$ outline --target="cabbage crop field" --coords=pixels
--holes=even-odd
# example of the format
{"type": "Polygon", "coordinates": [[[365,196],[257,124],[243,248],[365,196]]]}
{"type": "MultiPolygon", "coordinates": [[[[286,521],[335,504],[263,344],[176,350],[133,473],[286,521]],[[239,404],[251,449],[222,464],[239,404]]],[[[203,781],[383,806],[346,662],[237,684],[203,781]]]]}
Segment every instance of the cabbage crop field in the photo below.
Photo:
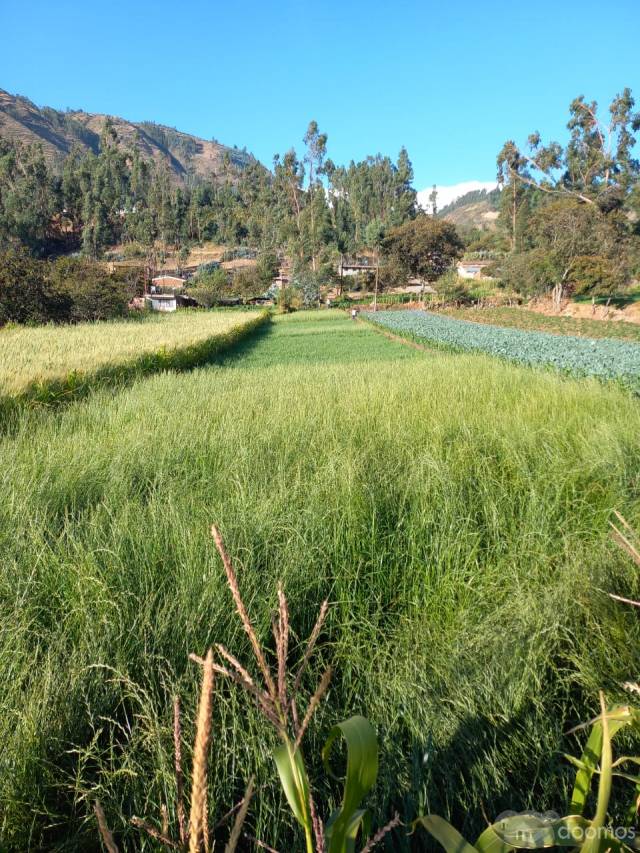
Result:
{"type": "Polygon", "coordinates": [[[366,313],[366,319],[378,326],[400,335],[460,352],[481,352],[524,365],[550,367],[578,376],[591,376],[609,380],[619,380],[630,387],[640,391],[640,345],[625,341],[608,339],[592,339],[510,328],[455,319],[448,316],[420,311],[386,311],[378,313],[366,313]]]}
{"type": "Polygon", "coordinates": [[[521,307],[465,307],[444,309],[442,313],[455,319],[516,328],[528,331],[540,331],[563,335],[593,338],[612,338],[631,341],[640,344],[640,324],[623,321],[614,321],[565,316],[548,315],[521,307]]]}
{"type": "MultiPolygon", "coordinates": [[[[319,814],[325,820],[342,799],[342,786],[322,770],[321,749],[334,725],[358,713],[370,720],[380,742],[379,777],[365,803],[373,814],[373,833],[398,811],[402,822],[379,849],[409,852],[430,849],[425,833],[408,831],[420,809],[447,816],[469,838],[506,809],[563,809],[570,771],[561,753],[577,754],[586,736],[566,732],[597,714],[600,688],[613,704],[629,701],[621,685],[640,673],[640,623],[636,610],[613,601],[606,593],[640,597],[638,570],[611,539],[609,524],[615,509],[640,528],[640,407],[636,398],[615,384],[535,370],[481,354],[417,349],[333,310],[275,317],[196,369],[133,376],[125,386],[100,387],[60,408],[22,408],[0,442],[5,463],[0,474],[0,850],[99,851],[100,843],[93,806],[98,797],[120,851],[161,849],[131,819],[148,817],[159,830],[163,806],[173,832],[177,826],[173,699],[181,697],[183,766],[190,768],[201,672],[189,657],[222,643],[258,678],[247,633],[239,621],[209,528],[215,522],[235,563],[240,590],[270,665],[275,662],[272,623],[280,581],[289,603],[291,665],[298,662],[323,600],[330,602],[313,660],[298,686],[302,712],[326,666],[334,666],[328,691],[313,717],[303,743],[319,814]]],[[[251,775],[257,787],[243,828],[274,850],[302,851],[305,841],[282,795],[273,758],[277,737],[251,697],[216,676],[208,779],[211,826],[240,800],[251,775]]],[[[452,344],[462,323],[403,312],[378,317],[452,344]]],[[[82,328],[85,350],[101,348],[113,327],[82,328]]],[[[47,347],[30,359],[29,376],[45,370],[47,347]]],[[[229,823],[212,831],[211,846],[224,850],[229,823]]],[[[548,335],[522,350],[531,359],[548,335]]],[[[519,336],[499,345],[512,355],[519,336]]]]}

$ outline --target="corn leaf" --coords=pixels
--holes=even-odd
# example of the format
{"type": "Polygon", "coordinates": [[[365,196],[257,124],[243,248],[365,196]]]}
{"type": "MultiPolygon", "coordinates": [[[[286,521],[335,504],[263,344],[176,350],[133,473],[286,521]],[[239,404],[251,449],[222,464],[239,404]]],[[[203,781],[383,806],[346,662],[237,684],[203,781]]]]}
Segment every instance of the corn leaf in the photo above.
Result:
{"type": "Polygon", "coordinates": [[[284,743],[274,751],[274,757],[283,789],[290,807],[299,823],[305,828],[309,828],[311,824],[309,809],[309,784],[300,748],[293,753],[293,747],[284,743]]]}
{"type": "Polygon", "coordinates": [[[461,834],[446,820],[436,815],[427,815],[416,820],[413,826],[420,825],[428,831],[441,845],[445,849],[446,853],[478,853],[475,847],[465,840],[461,834]]]}
{"type": "MultiPolygon", "coordinates": [[[[583,814],[587,797],[589,793],[593,776],[601,756],[603,744],[602,719],[598,718],[594,724],[580,761],[581,766],[577,773],[570,805],[570,814],[574,815],[583,814]]],[[[618,731],[631,721],[630,715],[624,711],[629,709],[620,709],[620,713],[614,712],[607,715],[607,719],[610,738],[613,738],[618,731]]]]}
{"type": "Polygon", "coordinates": [[[342,805],[331,817],[327,824],[326,835],[328,853],[349,853],[355,849],[355,841],[359,830],[366,817],[366,812],[360,809],[361,802],[375,783],[378,771],[378,750],[377,739],[374,729],[366,719],[360,716],[355,716],[333,727],[322,750],[322,758],[325,768],[329,774],[336,778],[329,764],[329,758],[332,747],[337,738],[341,737],[347,746],[347,760],[342,805]]]}

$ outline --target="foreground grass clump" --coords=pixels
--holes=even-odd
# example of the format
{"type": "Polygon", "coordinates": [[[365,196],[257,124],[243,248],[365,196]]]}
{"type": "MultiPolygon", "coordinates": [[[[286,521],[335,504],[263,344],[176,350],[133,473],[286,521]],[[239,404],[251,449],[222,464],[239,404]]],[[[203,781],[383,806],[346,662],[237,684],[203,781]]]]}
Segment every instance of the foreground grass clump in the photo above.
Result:
{"type": "Polygon", "coordinates": [[[594,376],[604,379],[619,380],[640,391],[640,346],[626,341],[585,339],[469,322],[422,311],[386,311],[375,314],[367,314],[366,319],[378,326],[407,337],[462,352],[482,352],[526,365],[551,367],[578,376],[594,376]]]}
{"type": "MultiPolygon", "coordinates": [[[[314,764],[328,729],[356,713],[370,719],[380,741],[380,773],[370,808],[383,824],[397,810],[405,823],[422,810],[443,815],[469,837],[506,808],[560,808],[569,783],[559,751],[576,752],[565,730],[599,712],[593,698],[602,687],[613,703],[622,698],[621,683],[640,670],[640,628],[636,613],[613,602],[600,589],[638,597],[638,575],[610,541],[608,521],[616,508],[637,528],[640,524],[640,410],[635,400],[611,386],[526,370],[488,357],[416,351],[338,313],[279,317],[267,333],[222,365],[141,380],[114,397],[103,393],[49,417],[25,412],[15,433],[1,442],[10,463],[0,475],[0,607],[0,837],[7,850],[43,846],[85,850],[96,840],[92,801],[98,797],[122,849],[134,849],[141,837],[130,817],[161,814],[161,805],[174,803],[172,696],[180,694],[184,708],[195,709],[198,680],[187,654],[219,642],[244,661],[251,657],[248,639],[230,605],[225,576],[208,534],[212,519],[219,523],[259,640],[271,653],[272,594],[280,578],[289,604],[292,655],[309,632],[324,598],[331,604],[303,690],[311,692],[328,663],[335,667],[331,685],[308,730],[305,754],[312,778],[324,777],[314,764]]],[[[276,736],[248,698],[221,685],[214,704],[209,796],[219,809],[239,801],[252,774],[258,790],[246,831],[278,848],[300,849],[300,834],[285,812],[271,761],[276,736]]],[[[341,788],[326,779],[315,793],[323,814],[338,806],[341,788]]],[[[193,740],[193,718],[183,719],[185,754],[193,740]]]]}
{"type": "Polygon", "coordinates": [[[212,336],[223,334],[251,318],[246,312],[221,311],[213,312],[180,311],[172,314],[152,314],[141,319],[81,324],[64,326],[12,327],[0,330],[0,395],[22,393],[32,384],[64,379],[70,373],[90,374],[102,368],[128,362],[143,355],[193,346],[212,336]]]}
{"type": "Polygon", "coordinates": [[[640,343],[640,325],[628,322],[596,320],[561,316],[548,316],[538,312],[516,307],[474,308],[446,308],[442,313],[456,319],[521,329],[529,331],[543,331],[562,335],[579,336],[594,338],[615,338],[640,343]]]}

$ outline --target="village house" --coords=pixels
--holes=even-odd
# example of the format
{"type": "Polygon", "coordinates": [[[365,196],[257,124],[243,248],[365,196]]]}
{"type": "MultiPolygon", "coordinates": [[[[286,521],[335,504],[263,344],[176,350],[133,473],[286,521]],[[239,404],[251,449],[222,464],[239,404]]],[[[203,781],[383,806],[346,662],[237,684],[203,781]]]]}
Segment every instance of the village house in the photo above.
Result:
{"type": "Polygon", "coordinates": [[[483,270],[493,262],[489,260],[476,260],[472,261],[459,261],[457,265],[457,270],[458,274],[461,278],[472,279],[479,279],[485,277],[483,270]]]}
{"type": "Polygon", "coordinates": [[[153,311],[170,312],[176,311],[178,304],[183,304],[183,297],[180,295],[185,287],[186,281],[184,278],[172,275],[160,275],[152,279],[149,292],[145,296],[145,300],[148,307],[153,311]]]}
{"type": "Polygon", "coordinates": [[[153,311],[170,312],[176,311],[177,307],[177,298],[175,294],[165,293],[150,293],[145,296],[145,301],[148,307],[153,311]]]}
{"type": "Polygon", "coordinates": [[[351,257],[342,255],[338,267],[338,272],[341,277],[358,275],[363,273],[374,272],[376,267],[376,259],[374,253],[365,251],[355,256],[351,257]]]}
{"type": "Polygon", "coordinates": [[[186,279],[182,277],[168,274],[163,274],[152,278],[150,293],[159,293],[167,291],[175,293],[182,290],[186,284],[186,279]]]}

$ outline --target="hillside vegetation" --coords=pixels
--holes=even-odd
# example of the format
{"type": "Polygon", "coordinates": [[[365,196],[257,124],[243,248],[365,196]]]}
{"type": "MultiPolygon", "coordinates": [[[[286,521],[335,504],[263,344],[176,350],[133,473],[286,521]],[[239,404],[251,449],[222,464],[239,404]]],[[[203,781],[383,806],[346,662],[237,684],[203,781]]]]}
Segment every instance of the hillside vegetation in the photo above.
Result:
{"type": "Polygon", "coordinates": [[[497,189],[490,192],[483,190],[472,190],[439,210],[437,215],[452,222],[463,231],[467,231],[471,229],[496,229],[500,206],[500,193],[497,189]]]}
{"type": "Polygon", "coordinates": [[[167,169],[175,181],[183,183],[188,179],[203,178],[223,180],[236,174],[256,161],[253,156],[234,147],[226,146],[216,141],[207,140],[149,121],[134,122],[118,117],[87,113],[81,110],[61,111],[46,107],[39,107],[26,98],[10,94],[0,88],[0,136],[10,141],[28,145],[39,142],[49,163],[61,170],[64,159],[75,147],[98,154],[105,121],[109,118],[123,147],[167,169]]]}
{"type": "MultiPolygon", "coordinates": [[[[332,724],[356,712],[371,719],[381,743],[380,777],[372,807],[383,822],[396,807],[405,821],[424,808],[449,816],[468,836],[505,808],[554,808],[565,796],[560,754],[573,744],[565,730],[593,715],[598,688],[620,699],[620,683],[640,668],[640,626],[634,613],[614,604],[601,590],[638,595],[638,578],[609,538],[608,521],[614,507],[639,524],[640,414],[636,401],[615,388],[508,365],[484,356],[415,351],[335,312],[278,316],[271,329],[217,366],[141,380],[115,397],[103,394],[52,415],[25,412],[15,434],[2,438],[2,452],[11,461],[0,478],[0,537],[4,566],[0,581],[0,836],[6,849],[98,847],[91,801],[99,795],[121,849],[139,849],[142,837],[129,819],[174,803],[172,696],[178,692],[191,710],[200,676],[186,656],[221,641],[246,661],[249,642],[232,609],[225,577],[208,532],[214,521],[224,536],[261,639],[268,645],[275,583],[283,581],[295,636],[307,637],[321,600],[331,601],[317,667],[335,664],[331,690],[311,725],[306,754],[312,763],[332,724]]],[[[272,732],[247,697],[221,687],[215,690],[210,801],[220,815],[237,800],[254,772],[259,792],[248,819],[248,831],[279,849],[301,849],[296,831],[285,815],[271,759],[272,732]]],[[[328,815],[337,790],[327,778],[316,794],[322,817],[328,815]]],[[[404,830],[394,837],[394,849],[409,849],[404,830]]],[[[191,715],[184,722],[185,745],[193,741],[191,715]]]]}

